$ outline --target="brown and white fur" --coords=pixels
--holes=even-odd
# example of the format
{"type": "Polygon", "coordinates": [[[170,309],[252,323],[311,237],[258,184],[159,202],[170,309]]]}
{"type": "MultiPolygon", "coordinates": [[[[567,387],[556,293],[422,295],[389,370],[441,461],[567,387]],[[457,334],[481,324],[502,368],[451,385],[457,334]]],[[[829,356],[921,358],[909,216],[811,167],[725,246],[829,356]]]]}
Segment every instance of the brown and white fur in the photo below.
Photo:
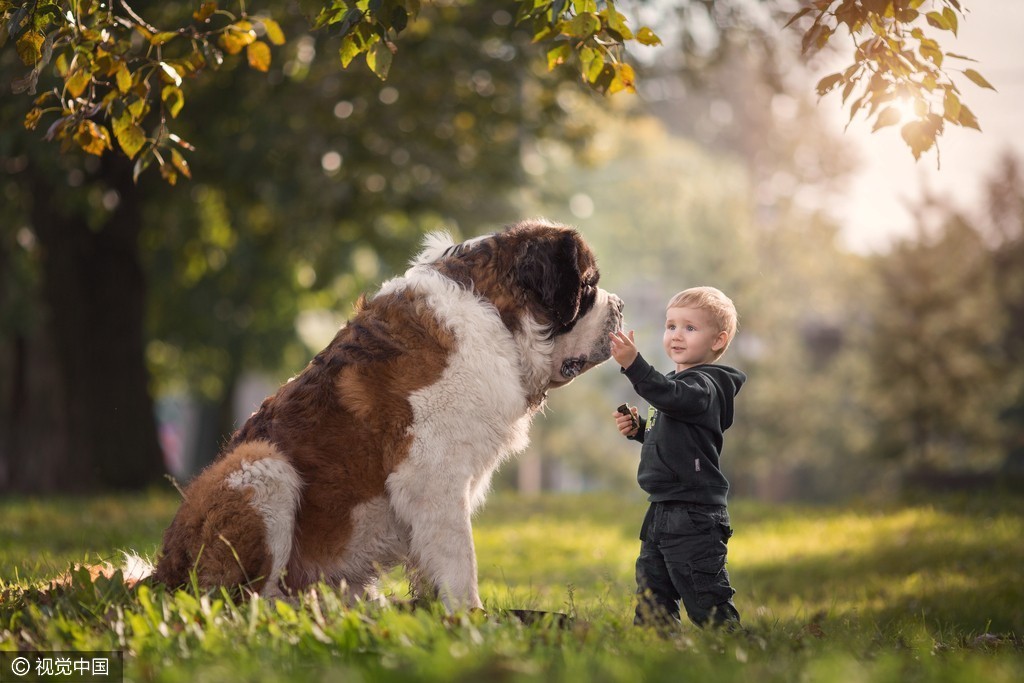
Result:
{"type": "Polygon", "coordinates": [[[292,592],[320,580],[346,586],[354,593],[371,592],[380,573],[404,562],[419,592],[439,596],[449,610],[481,608],[470,516],[483,502],[499,463],[527,446],[529,424],[551,390],[609,358],[609,332],[621,326],[622,301],[597,286],[599,274],[593,253],[575,230],[543,220],[523,221],[501,232],[456,244],[445,234],[431,234],[406,274],[386,282],[375,295],[360,302],[353,317],[299,375],[280,387],[235,434],[220,457],[185,488],[183,503],[165,534],[154,577],[171,586],[187,584],[193,570],[201,587],[238,586],[269,596],[292,592]]]}

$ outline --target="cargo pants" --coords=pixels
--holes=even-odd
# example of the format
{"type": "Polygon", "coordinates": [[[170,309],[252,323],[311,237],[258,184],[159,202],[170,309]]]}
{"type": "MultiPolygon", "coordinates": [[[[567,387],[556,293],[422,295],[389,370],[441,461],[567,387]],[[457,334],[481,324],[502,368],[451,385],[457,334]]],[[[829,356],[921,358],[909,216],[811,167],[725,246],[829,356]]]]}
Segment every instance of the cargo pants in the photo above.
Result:
{"type": "Polygon", "coordinates": [[[641,530],[641,550],[636,565],[638,600],[634,624],[663,626],[680,622],[680,601],[690,620],[702,628],[706,625],[738,627],[740,618],[731,598],[734,594],[726,567],[727,543],[732,534],[728,512],[725,506],[669,502],[651,503],[641,530]]]}

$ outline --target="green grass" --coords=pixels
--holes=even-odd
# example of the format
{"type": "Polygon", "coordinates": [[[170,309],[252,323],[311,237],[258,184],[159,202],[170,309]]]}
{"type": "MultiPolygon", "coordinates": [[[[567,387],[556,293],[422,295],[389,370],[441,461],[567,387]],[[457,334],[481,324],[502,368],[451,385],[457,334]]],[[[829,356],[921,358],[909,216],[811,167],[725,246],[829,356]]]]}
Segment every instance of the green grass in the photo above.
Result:
{"type": "MultiPolygon", "coordinates": [[[[475,523],[481,592],[490,615],[445,615],[436,609],[409,610],[377,605],[344,606],[333,589],[322,585],[296,602],[231,602],[218,595],[144,588],[130,593],[117,581],[76,579],[68,589],[47,592],[44,585],[75,562],[118,561],[118,552],[129,548],[151,556],[176,506],[174,496],[156,495],[46,501],[12,500],[0,504],[0,650],[123,650],[126,657],[126,681],[504,681],[527,680],[618,681],[946,681],[967,683],[1024,681],[1024,499],[977,496],[881,506],[813,507],[737,502],[730,507],[736,533],[730,545],[730,570],[747,631],[733,634],[700,631],[687,625],[668,637],[631,626],[636,532],[645,508],[642,500],[611,495],[520,497],[495,495],[475,523]],[[566,612],[575,617],[569,629],[546,623],[526,626],[499,615],[510,607],[566,612]]],[[[387,579],[384,587],[400,599],[406,591],[399,572],[387,579]]]]}

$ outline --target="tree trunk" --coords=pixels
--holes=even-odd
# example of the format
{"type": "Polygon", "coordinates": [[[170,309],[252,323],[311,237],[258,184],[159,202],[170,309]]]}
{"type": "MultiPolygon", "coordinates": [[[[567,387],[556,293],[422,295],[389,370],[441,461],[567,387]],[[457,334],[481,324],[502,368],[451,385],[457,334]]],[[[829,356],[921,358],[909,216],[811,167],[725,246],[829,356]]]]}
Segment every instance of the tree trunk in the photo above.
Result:
{"type": "MultiPolygon", "coordinates": [[[[117,205],[100,224],[90,224],[90,212],[103,215],[103,210],[70,200],[67,187],[53,187],[50,176],[32,171],[32,222],[42,254],[41,298],[45,306],[44,345],[26,356],[52,353],[54,364],[48,378],[37,373],[27,379],[28,384],[52,383],[42,395],[20,384],[24,400],[45,399],[52,404],[53,414],[35,409],[36,416],[49,422],[41,429],[54,433],[47,447],[37,451],[32,445],[39,435],[8,439],[12,444],[8,459],[9,488],[29,492],[74,492],[139,489],[160,480],[164,470],[144,357],[144,324],[145,284],[137,244],[143,216],[128,162],[108,154],[101,162],[97,186],[105,188],[108,203],[117,197],[117,205]]],[[[40,428],[41,424],[14,424],[14,430],[40,428]]],[[[23,371],[42,370],[38,364],[26,363],[23,371]]]]}

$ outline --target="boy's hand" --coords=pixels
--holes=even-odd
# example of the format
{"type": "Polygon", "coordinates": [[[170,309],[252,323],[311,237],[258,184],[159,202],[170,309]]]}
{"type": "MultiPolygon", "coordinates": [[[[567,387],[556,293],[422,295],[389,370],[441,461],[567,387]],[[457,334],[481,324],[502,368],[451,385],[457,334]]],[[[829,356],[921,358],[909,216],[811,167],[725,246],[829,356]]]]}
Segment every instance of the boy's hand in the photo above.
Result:
{"type": "Polygon", "coordinates": [[[612,356],[619,365],[625,369],[630,367],[638,355],[638,351],[634,341],[634,331],[630,330],[627,335],[621,330],[617,330],[609,334],[611,342],[611,350],[612,356]]]}
{"type": "Polygon", "coordinates": [[[635,436],[639,429],[639,421],[636,407],[629,407],[630,414],[624,414],[618,411],[613,414],[616,420],[616,425],[618,429],[623,436],[630,437],[635,436]]]}

